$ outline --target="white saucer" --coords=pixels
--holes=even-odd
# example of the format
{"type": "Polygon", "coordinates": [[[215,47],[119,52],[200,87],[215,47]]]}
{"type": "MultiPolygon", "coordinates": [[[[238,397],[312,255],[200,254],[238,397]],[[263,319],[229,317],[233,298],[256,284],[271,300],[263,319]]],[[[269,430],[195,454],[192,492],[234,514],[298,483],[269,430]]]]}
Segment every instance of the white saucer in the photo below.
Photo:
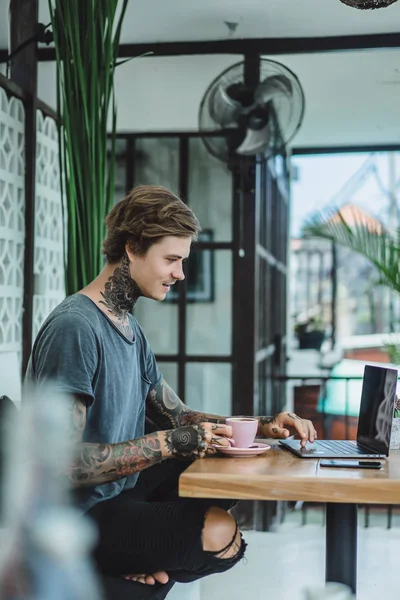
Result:
{"type": "Polygon", "coordinates": [[[271,446],[267,444],[263,443],[254,443],[250,448],[225,447],[214,445],[212,446],[220,452],[225,455],[233,457],[249,457],[258,455],[262,454],[271,448],[271,446]]]}

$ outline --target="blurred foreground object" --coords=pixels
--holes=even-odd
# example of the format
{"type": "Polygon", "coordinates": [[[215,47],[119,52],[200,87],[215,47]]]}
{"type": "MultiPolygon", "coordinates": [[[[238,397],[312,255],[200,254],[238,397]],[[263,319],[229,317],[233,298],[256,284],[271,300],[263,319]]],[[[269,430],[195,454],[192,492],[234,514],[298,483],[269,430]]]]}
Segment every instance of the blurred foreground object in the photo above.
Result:
{"type": "Polygon", "coordinates": [[[95,530],[91,523],[71,506],[67,478],[62,476],[73,459],[73,447],[69,440],[68,431],[70,398],[46,389],[39,394],[32,392],[26,395],[21,412],[7,418],[4,452],[4,468],[2,480],[2,523],[0,551],[0,600],[99,600],[101,596],[89,558],[89,552],[95,541],[95,530]]]}

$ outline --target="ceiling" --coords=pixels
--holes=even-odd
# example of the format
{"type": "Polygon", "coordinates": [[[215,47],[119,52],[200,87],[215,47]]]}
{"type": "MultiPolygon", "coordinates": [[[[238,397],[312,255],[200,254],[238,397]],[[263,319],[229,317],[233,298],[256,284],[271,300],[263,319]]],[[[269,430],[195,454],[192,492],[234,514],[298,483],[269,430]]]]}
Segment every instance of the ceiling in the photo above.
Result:
{"type": "MultiPolygon", "coordinates": [[[[183,41],[224,39],[229,37],[229,31],[224,21],[239,23],[233,38],[300,37],[335,36],[394,32],[399,31],[400,17],[400,1],[384,9],[369,11],[360,11],[345,5],[339,0],[203,0],[199,2],[192,0],[129,0],[122,35],[122,43],[135,43],[157,41],[183,41]]],[[[48,0],[40,0],[40,19],[48,23],[48,0]]],[[[1,0],[5,4],[9,3],[5,0],[1,0]]]]}
{"type": "MultiPolygon", "coordinates": [[[[400,31],[400,1],[387,8],[373,11],[362,11],[351,8],[336,0],[223,0],[185,0],[130,0],[123,26],[122,43],[217,40],[246,38],[315,37],[389,33],[400,31]],[[225,21],[239,24],[234,33],[230,33],[225,21]]],[[[303,126],[294,141],[295,146],[310,147],[315,146],[400,144],[400,48],[305,54],[292,54],[270,57],[284,63],[296,73],[305,90],[306,110],[303,126]]],[[[151,129],[193,129],[197,127],[197,111],[203,93],[210,82],[223,68],[241,57],[215,56],[192,56],[140,59],[121,67],[117,78],[120,97],[121,122],[124,129],[136,130],[151,129]],[[159,107],[165,105],[165,114],[159,107]],[[163,102],[165,95],[169,102],[163,102]]],[[[7,47],[7,22],[8,0],[0,0],[0,48],[7,47]]],[[[41,87],[43,98],[51,103],[55,93],[48,79],[41,87]]],[[[40,22],[49,22],[47,0],[40,0],[40,22]]]]}
{"type": "MultiPolygon", "coordinates": [[[[209,40],[218,40],[232,38],[313,37],[353,35],[399,32],[400,16],[400,1],[384,9],[361,11],[345,5],[339,0],[204,0],[197,2],[190,0],[129,0],[122,32],[122,43],[128,43],[209,40]],[[235,33],[230,34],[226,21],[238,24],[235,33]]],[[[8,43],[8,12],[9,0],[0,0],[0,48],[6,48],[8,43]]],[[[39,0],[39,21],[49,23],[48,0],[39,0]]]]}

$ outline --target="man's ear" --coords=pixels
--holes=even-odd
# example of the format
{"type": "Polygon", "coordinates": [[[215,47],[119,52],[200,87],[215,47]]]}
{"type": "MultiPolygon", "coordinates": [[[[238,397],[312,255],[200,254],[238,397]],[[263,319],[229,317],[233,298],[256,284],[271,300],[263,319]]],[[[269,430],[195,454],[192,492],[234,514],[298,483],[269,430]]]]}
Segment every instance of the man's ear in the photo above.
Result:
{"type": "Polygon", "coordinates": [[[134,260],[134,254],[131,249],[128,243],[125,244],[125,250],[127,256],[131,264],[134,260]]]}

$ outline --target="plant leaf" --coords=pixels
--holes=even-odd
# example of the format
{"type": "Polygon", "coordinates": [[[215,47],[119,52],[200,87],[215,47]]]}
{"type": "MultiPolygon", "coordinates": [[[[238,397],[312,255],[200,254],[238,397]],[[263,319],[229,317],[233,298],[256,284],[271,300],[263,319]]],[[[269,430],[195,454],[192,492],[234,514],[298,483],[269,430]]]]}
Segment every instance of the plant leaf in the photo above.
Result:
{"type": "Polygon", "coordinates": [[[380,283],[400,292],[400,255],[399,232],[394,236],[388,232],[378,220],[371,220],[355,208],[353,211],[346,210],[346,215],[340,209],[323,211],[312,216],[303,228],[304,237],[317,237],[327,239],[344,246],[360,254],[369,260],[377,268],[380,283]]]}

